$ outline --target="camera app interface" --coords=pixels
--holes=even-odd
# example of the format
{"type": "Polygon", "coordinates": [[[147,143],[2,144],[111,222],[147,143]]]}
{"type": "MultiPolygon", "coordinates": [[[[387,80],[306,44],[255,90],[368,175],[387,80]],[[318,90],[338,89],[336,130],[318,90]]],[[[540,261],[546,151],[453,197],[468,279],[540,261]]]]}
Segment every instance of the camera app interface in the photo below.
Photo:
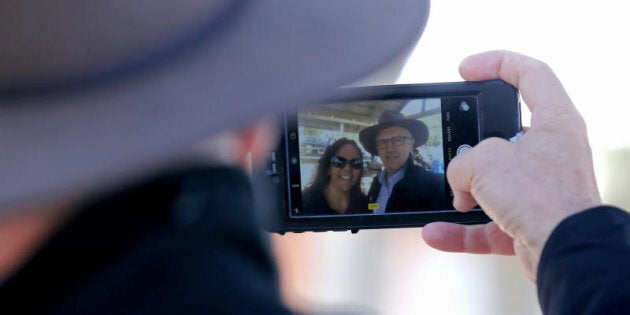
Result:
{"type": "Polygon", "coordinates": [[[460,98],[420,98],[345,102],[299,108],[294,128],[297,137],[289,140],[289,151],[295,153],[291,165],[294,170],[291,182],[291,217],[338,215],[372,215],[429,211],[444,211],[452,208],[450,193],[445,177],[445,167],[464,141],[473,144],[478,137],[475,126],[472,131],[470,126],[476,124],[476,100],[460,98]]]}

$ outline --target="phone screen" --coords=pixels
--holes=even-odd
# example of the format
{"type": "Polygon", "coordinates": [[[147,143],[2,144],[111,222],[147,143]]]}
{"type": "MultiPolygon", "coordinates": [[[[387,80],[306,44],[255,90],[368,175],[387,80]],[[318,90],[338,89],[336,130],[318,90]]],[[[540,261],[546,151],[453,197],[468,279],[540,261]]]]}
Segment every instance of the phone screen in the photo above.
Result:
{"type": "Polygon", "coordinates": [[[454,211],[452,204],[452,192],[446,181],[445,172],[448,163],[457,155],[477,144],[480,138],[478,123],[478,97],[469,95],[451,96],[446,97],[373,99],[332,103],[298,108],[296,113],[287,118],[287,140],[290,200],[289,216],[296,219],[317,216],[370,216],[401,213],[454,211]]]}

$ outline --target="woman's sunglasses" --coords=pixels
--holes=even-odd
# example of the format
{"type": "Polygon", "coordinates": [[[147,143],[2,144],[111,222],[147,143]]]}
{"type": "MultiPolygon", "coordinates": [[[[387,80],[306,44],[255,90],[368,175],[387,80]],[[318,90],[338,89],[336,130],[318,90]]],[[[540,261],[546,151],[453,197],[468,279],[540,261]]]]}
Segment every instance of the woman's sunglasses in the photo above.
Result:
{"type": "Polygon", "coordinates": [[[346,158],[341,157],[337,156],[333,156],[330,161],[332,166],[338,168],[344,168],[348,163],[352,169],[354,169],[358,170],[363,168],[363,160],[361,159],[352,159],[348,161],[346,158]]]}

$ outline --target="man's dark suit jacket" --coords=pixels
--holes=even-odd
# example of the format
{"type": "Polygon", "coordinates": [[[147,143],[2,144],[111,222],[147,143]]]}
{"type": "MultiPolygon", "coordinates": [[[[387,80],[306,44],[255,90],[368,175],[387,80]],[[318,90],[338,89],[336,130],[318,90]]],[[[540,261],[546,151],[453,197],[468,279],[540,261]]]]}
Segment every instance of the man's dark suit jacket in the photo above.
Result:
{"type": "MultiPolygon", "coordinates": [[[[386,205],[386,212],[397,212],[427,210],[443,210],[450,207],[446,203],[446,189],[444,175],[430,172],[417,165],[415,165],[410,157],[407,161],[407,167],[405,175],[394,187],[386,205]]],[[[378,175],[374,177],[368,193],[368,198],[370,203],[376,203],[381,186],[378,175]]]]}
{"type": "Polygon", "coordinates": [[[271,314],[284,314],[288,311],[281,304],[276,270],[265,237],[256,223],[253,207],[254,201],[249,179],[243,172],[229,168],[199,168],[168,174],[87,203],[77,213],[27,264],[0,286],[0,314],[271,314]]]}

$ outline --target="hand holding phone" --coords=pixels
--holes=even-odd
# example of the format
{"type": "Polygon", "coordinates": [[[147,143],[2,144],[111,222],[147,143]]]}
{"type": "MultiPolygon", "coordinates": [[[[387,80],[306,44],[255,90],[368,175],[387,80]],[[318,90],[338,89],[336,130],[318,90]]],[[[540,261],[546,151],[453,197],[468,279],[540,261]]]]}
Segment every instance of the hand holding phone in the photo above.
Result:
{"type": "Polygon", "coordinates": [[[432,224],[423,230],[423,237],[430,246],[447,251],[475,253],[516,254],[528,278],[536,282],[539,259],[548,238],[559,223],[572,214],[601,205],[585,123],[559,80],[550,68],[542,62],[520,54],[504,51],[491,51],[469,57],[463,61],[460,70],[463,78],[473,80],[503,78],[515,85],[520,84],[522,95],[532,114],[531,126],[525,135],[514,144],[498,141],[486,141],[467,154],[456,159],[449,170],[449,178],[456,192],[456,207],[464,212],[477,204],[482,206],[493,219],[493,223],[474,227],[443,223],[432,224]]]}

